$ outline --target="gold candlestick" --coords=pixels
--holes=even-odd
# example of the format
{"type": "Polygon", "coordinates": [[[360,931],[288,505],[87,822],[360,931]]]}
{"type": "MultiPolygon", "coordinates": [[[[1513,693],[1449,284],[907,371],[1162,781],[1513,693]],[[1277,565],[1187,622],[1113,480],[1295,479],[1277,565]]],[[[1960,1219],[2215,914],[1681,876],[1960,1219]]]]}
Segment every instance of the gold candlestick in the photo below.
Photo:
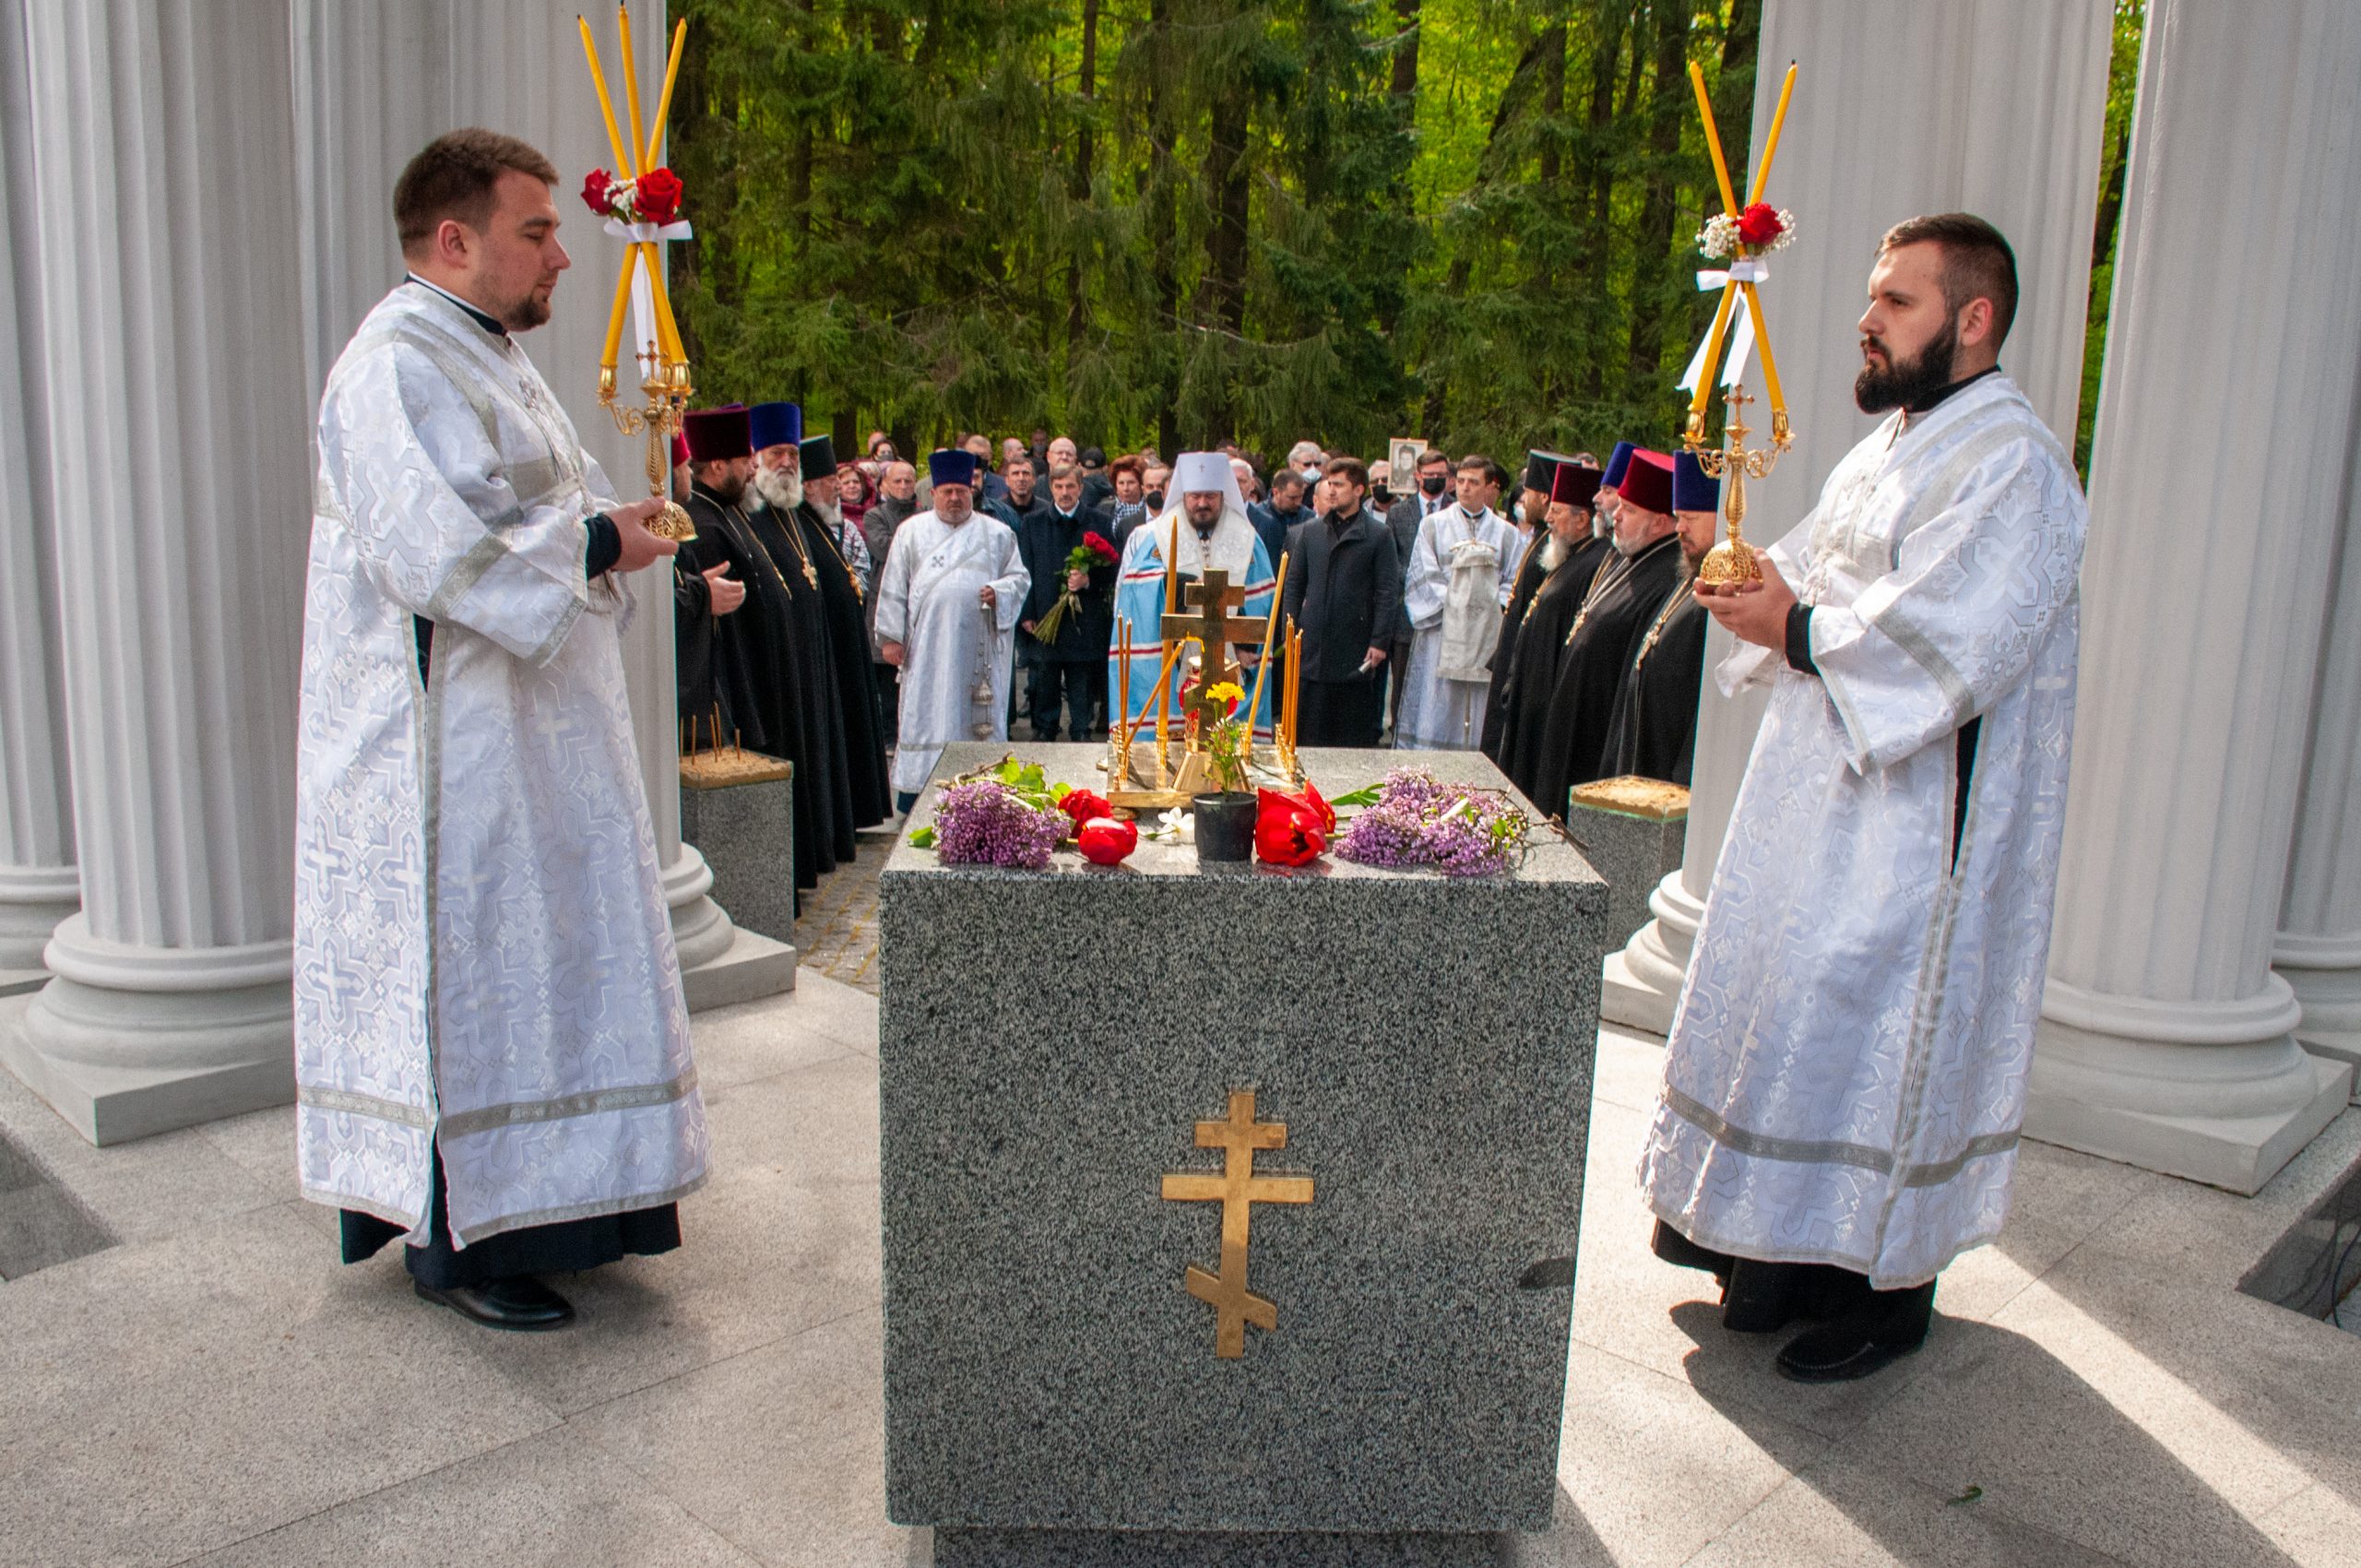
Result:
{"type": "Polygon", "coordinates": [[[1727,536],[1710,552],[1697,570],[1698,582],[1716,588],[1760,580],[1762,575],[1757,553],[1741,537],[1741,524],[1746,512],[1745,480],[1766,478],[1793,440],[1783,416],[1774,415],[1772,445],[1766,448],[1747,448],[1743,439],[1752,432],[1743,420],[1743,406],[1754,400],[1735,385],[1726,394],[1725,445],[1721,449],[1705,448],[1694,430],[1684,436],[1684,445],[1709,476],[1726,481],[1724,506],[1727,536]]]}

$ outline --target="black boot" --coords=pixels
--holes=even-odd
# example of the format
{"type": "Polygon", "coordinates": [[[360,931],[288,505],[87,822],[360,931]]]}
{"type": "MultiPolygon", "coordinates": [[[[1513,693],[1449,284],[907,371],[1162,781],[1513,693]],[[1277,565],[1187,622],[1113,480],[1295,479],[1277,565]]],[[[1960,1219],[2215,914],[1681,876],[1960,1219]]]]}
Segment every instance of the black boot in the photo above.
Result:
{"type": "Polygon", "coordinates": [[[1725,1329],[1734,1333],[1753,1334],[1773,1332],[1807,1314],[1815,1282],[1813,1265],[1792,1263],[1772,1263],[1738,1258],[1726,1277],[1723,1301],[1725,1329]]]}
{"type": "Polygon", "coordinates": [[[422,1299],[444,1306],[484,1326],[516,1332],[537,1332],[562,1328],[575,1320],[575,1310],[562,1295],[530,1277],[519,1276],[478,1286],[455,1286],[439,1289],[414,1279],[414,1292],[422,1299]]]}
{"type": "Polygon", "coordinates": [[[1921,1348],[1930,1328],[1935,1281],[1921,1286],[1889,1291],[1871,1291],[1852,1312],[1798,1336],[1780,1351],[1776,1363],[1781,1375],[1803,1383],[1844,1382],[1866,1377],[1921,1348]]]}

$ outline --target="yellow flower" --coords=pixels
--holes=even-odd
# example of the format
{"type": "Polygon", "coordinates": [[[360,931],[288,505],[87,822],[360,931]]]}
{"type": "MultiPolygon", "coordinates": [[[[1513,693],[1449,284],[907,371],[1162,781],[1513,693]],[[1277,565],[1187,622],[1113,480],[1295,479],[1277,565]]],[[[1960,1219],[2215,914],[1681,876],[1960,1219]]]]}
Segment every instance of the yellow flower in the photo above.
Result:
{"type": "Polygon", "coordinates": [[[1212,686],[1206,695],[1210,699],[1233,704],[1242,699],[1245,694],[1238,683],[1230,682],[1221,682],[1212,686]]]}

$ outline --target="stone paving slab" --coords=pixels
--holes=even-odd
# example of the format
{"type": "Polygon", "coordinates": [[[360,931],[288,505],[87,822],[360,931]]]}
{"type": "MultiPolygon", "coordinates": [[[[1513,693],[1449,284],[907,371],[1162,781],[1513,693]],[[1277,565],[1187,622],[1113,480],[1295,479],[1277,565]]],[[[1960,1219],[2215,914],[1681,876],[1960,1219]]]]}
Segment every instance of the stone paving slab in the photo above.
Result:
{"type": "MultiPolygon", "coordinates": [[[[706,1564],[912,1568],[932,1560],[932,1537],[884,1521],[876,1211],[874,998],[808,968],[796,993],[698,1017],[699,1048],[711,1041],[716,1180],[683,1206],[684,1250],[575,1284],[587,1321],[558,1336],[497,1336],[414,1300],[395,1260],[337,1265],[332,1214],[294,1199],[287,1110],[96,1151],[2,1075],[0,1125],[124,1241],[0,1286],[0,1564],[706,1564]]],[[[2354,1112],[2252,1200],[2049,1149],[2028,1147],[2011,1230],[1946,1276],[1933,1341],[1865,1387],[1833,1392],[1784,1384],[1769,1370],[1778,1336],[1739,1340],[1719,1331],[1706,1277],[1654,1260],[1632,1180],[1656,1046],[1613,1029],[1602,1033],[1555,1515],[1549,1531],[1491,1543],[1507,1568],[1688,1563],[2090,1568],[2114,1563],[2350,1565],[2361,1529],[2361,1340],[2235,1292],[2236,1279],[2361,1150],[2361,1112],[2354,1112]]]]}

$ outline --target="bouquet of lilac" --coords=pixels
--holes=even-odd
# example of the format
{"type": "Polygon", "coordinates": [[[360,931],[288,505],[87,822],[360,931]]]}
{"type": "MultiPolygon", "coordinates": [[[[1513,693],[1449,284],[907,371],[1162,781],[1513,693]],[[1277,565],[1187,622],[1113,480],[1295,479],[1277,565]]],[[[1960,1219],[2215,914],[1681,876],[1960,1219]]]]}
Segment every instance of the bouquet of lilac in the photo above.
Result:
{"type": "Polygon", "coordinates": [[[932,841],[944,864],[974,864],[1014,869],[1047,870],[1053,851],[1071,826],[1067,815],[1053,806],[1038,806],[995,778],[944,787],[937,810],[932,841]]]}
{"type": "Polygon", "coordinates": [[[1398,770],[1386,776],[1370,803],[1351,820],[1334,849],[1341,858],[1362,864],[1396,870],[1430,866],[1449,876],[1499,874],[1512,868],[1531,827],[1530,819],[1501,791],[1440,782],[1422,771],[1398,770]]]}

